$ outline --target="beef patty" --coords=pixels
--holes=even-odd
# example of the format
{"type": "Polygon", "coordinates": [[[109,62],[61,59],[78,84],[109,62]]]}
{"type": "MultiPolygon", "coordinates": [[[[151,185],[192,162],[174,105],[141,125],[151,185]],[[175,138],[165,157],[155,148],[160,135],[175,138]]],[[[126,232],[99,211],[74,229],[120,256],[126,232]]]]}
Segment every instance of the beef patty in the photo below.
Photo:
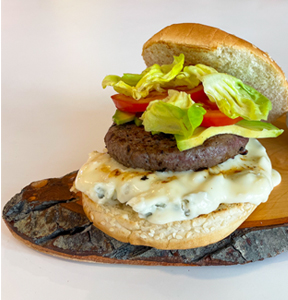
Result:
{"type": "Polygon", "coordinates": [[[127,123],[122,125],[112,125],[109,129],[104,140],[110,156],[120,163],[127,167],[138,168],[153,171],[180,171],[205,169],[216,165],[225,161],[233,157],[238,154],[245,154],[245,147],[249,139],[231,134],[223,134],[212,137],[205,141],[203,145],[180,152],[177,147],[175,139],[173,135],[163,134],[162,133],[153,135],[149,132],[145,131],[143,126],[137,126],[133,123],[127,123]]]}

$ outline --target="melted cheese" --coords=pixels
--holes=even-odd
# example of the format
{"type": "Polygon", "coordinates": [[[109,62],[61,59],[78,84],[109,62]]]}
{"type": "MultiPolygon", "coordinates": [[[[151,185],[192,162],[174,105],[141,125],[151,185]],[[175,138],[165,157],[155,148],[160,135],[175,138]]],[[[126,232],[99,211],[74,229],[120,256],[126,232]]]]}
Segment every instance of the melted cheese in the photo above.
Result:
{"type": "Polygon", "coordinates": [[[214,167],[204,170],[195,172],[191,171],[179,172],[151,172],[140,169],[127,168],[114,160],[106,153],[91,152],[88,162],[79,170],[75,183],[76,189],[82,192],[95,202],[112,205],[118,201],[129,205],[141,218],[145,218],[152,223],[161,224],[195,218],[200,215],[212,212],[222,203],[234,203],[249,202],[257,205],[268,200],[271,190],[282,181],[279,173],[273,170],[265,149],[257,140],[251,139],[247,145],[248,155],[238,155],[234,158],[214,167]]]}

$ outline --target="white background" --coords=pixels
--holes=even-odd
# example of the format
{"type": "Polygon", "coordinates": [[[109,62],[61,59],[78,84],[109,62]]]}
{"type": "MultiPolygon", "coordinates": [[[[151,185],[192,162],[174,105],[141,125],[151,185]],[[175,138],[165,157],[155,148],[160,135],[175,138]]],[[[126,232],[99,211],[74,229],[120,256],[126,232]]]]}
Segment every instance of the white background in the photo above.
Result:
{"type": "MultiPolygon", "coordinates": [[[[70,0],[2,0],[2,206],[15,194],[32,181],[52,177],[59,177],[80,167],[92,150],[103,150],[103,138],[115,109],[109,97],[113,89],[102,90],[101,81],[105,75],[139,72],[144,68],[141,53],[144,42],[160,29],[173,23],[194,22],[215,26],[250,41],[270,54],[288,74],[287,36],[288,22],[288,2],[271,0],[247,1],[217,0],[162,1],[70,0]]],[[[288,252],[273,258],[243,266],[221,267],[152,267],[79,263],[51,257],[29,249],[13,238],[2,221],[2,299],[42,299],[140,299],[284,299],[288,298],[288,252]]]]}

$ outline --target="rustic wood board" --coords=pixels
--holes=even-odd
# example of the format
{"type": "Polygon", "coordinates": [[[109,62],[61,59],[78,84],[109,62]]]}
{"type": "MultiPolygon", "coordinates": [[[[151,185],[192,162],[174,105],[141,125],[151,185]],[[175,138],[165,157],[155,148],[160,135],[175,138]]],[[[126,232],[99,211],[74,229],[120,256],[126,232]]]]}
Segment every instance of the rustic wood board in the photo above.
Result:
{"type": "MultiPolygon", "coordinates": [[[[223,240],[209,246],[185,250],[158,250],[154,248],[143,246],[135,246],[120,242],[108,236],[93,226],[84,214],[81,204],[81,196],[69,191],[77,172],[72,173],[60,178],[48,179],[32,183],[26,187],[6,204],[3,210],[3,218],[10,231],[15,237],[34,249],[52,255],[75,260],[93,262],[152,265],[173,265],[190,266],[243,264],[275,256],[284,251],[288,251],[288,150],[288,133],[286,132],[276,139],[262,141],[272,161],[273,165],[282,175],[282,184],[273,191],[267,203],[260,205],[250,217],[233,233],[223,240]]],[[[281,128],[285,128],[285,121],[283,117],[275,125],[281,128]]]]}
{"type": "Polygon", "coordinates": [[[265,147],[270,158],[272,163],[273,168],[278,171],[281,175],[282,181],[280,185],[274,188],[267,202],[260,205],[257,208],[246,221],[242,224],[241,228],[255,227],[259,226],[274,225],[279,224],[288,223],[288,130],[286,126],[285,118],[284,116],[274,123],[274,125],[285,130],[282,135],[274,139],[260,139],[261,144],[265,147]]]}

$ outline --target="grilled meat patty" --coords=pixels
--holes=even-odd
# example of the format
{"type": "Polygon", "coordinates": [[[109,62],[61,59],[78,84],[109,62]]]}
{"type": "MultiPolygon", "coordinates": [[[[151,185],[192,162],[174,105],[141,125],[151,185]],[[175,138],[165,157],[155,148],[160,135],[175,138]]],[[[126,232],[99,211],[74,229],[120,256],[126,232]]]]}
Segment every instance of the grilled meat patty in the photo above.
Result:
{"type": "Polygon", "coordinates": [[[205,169],[216,165],[225,161],[233,157],[238,154],[245,154],[245,147],[249,139],[231,134],[225,134],[212,137],[205,141],[203,145],[180,152],[177,147],[174,136],[162,133],[153,135],[149,132],[145,131],[143,126],[137,126],[133,123],[128,123],[121,125],[117,125],[113,124],[109,129],[104,139],[109,155],[117,161],[127,167],[138,168],[153,171],[180,171],[205,169]]]}

